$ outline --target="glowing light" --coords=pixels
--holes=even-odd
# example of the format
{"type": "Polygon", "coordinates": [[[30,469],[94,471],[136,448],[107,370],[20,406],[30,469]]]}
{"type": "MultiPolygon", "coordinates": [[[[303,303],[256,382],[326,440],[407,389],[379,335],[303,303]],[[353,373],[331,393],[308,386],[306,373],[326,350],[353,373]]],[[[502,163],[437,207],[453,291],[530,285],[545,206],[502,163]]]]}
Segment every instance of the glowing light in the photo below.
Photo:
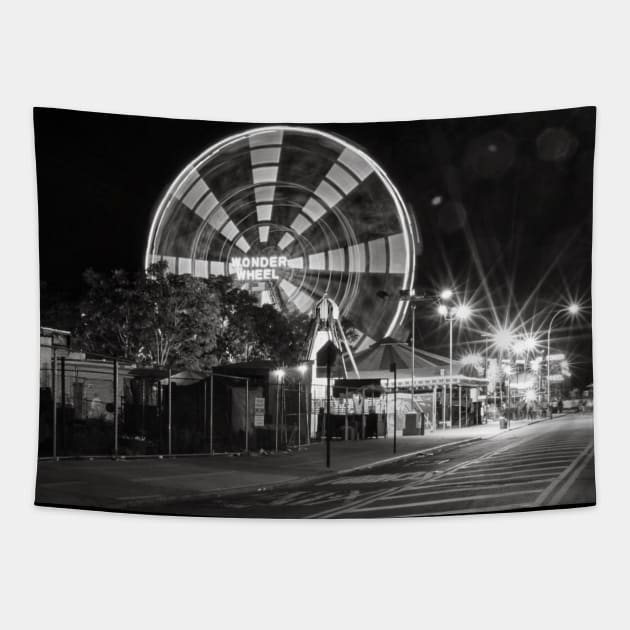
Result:
{"type": "Polygon", "coordinates": [[[448,313],[448,309],[444,304],[440,304],[437,309],[439,314],[443,316],[446,316],[448,313]]]}
{"type": "Polygon", "coordinates": [[[308,366],[303,364],[303,365],[298,366],[298,368],[299,372],[303,375],[308,369],[308,366]]]}
{"type": "Polygon", "coordinates": [[[472,314],[472,309],[467,304],[463,304],[457,307],[456,314],[456,318],[463,320],[470,318],[472,314]]]}
{"type": "Polygon", "coordinates": [[[526,350],[526,348],[525,344],[523,340],[519,340],[514,343],[513,350],[515,354],[519,355],[523,354],[526,350]]]}
{"type": "Polygon", "coordinates": [[[527,402],[531,402],[535,401],[537,397],[535,391],[531,389],[530,389],[525,392],[525,393],[524,397],[527,402]]]}
{"type": "Polygon", "coordinates": [[[483,356],[481,354],[477,353],[470,352],[462,356],[459,360],[462,364],[475,367],[479,367],[483,364],[484,360],[483,356]]]}
{"type": "Polygon", "coordinates": [[[576,303],[572,303],[567,309],[570,314],[573,315],[577,314],[580,310],[580,306],[576,303]]]}
{"type": "Polygon", "coordinates": [[[506,376],[510,376],[511,375],[513,371],[511,366],[508,365],[503,367],[505,368],[503,369],[504,373],[506,376]]]}
{"type": "Polygon", "coordinates": [[[281,369],[278,369],[274,371],[274,374],[279,378],[277,379],[282,379],[285,375],[285,370],[281,369]]]}
{"type": "Polygon", "coordinates": [[[450,300],[453,296],[453,291],[450,289],[444,289],[440,294],[440,298],[443,300],[450,300]]]}
{"type": "Polygon", "coordinates": [[[526,335],[524,339],[523,340],[523,344],[526,351],[534,351],[538,344],[538,340],[535,336],[530,334],[531,335],[526,335]]]}
{"type": "Polygon", "coordinates": [[[501,350],[506,350],[510,348],[513,344],[514,338],[514,333],[510,329],[506,328],[498,328],[492,336],[494,345],[501,350]]]}

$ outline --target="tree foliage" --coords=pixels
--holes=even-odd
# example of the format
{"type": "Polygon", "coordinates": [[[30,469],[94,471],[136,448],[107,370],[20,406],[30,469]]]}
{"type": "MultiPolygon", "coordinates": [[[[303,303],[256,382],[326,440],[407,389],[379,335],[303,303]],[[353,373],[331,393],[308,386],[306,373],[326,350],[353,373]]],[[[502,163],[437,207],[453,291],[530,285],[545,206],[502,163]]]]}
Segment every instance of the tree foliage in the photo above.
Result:
{"type": "Polygon", "coordinates": [[[310,322],[309,316],[299,314],[284,314],[269,305],[258,306],[254,296],[233,286],[229,277],[196,278],[189,275],[170,274],[165,263],[156,263],[144,272],[131,274],[120,270],[107,275],[88,270],[84,275],[87,292],[81,303],[81,320],[75,332],[81,347],[86,351],[120,357],[141,364],[203,371],[217,364],[259,359],[272,359],[281,364],[293,364],[301,358],[310,322]]]}

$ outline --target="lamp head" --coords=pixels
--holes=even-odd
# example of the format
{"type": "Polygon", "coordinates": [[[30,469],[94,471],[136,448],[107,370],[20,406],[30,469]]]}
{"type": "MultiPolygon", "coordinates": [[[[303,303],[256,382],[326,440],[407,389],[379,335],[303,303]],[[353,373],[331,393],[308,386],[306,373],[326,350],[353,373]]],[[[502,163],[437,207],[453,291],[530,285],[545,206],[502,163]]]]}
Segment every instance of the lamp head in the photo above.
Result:
{"type": "Polygon", "coordinates": [[[456,313],[456,317],[461,320],[465,320],[471,317],[472,313],[472,309],[466,304],[462,304],[457,307],[456,313]]]}

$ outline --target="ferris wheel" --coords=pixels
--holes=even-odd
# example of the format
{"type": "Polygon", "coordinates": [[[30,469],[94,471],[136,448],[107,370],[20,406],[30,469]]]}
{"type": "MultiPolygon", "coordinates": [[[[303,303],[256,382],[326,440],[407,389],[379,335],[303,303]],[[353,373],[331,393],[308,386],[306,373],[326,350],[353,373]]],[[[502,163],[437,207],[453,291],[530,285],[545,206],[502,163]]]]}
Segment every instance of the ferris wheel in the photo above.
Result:
{"type": "Polygon", "coordinates": [[[274,304],[277,308],[310,314],[318,300],[326,295],[338,305],[341,317],[348,319],[360,334],[354,345],[359,350],[386,336],[393,335],[402,322],[408,302],[400,299],[400,291],[413,287],[415,259],[420,246],[416,225],[394,185],[376,162],[362,150],[341,137],[316,129],[293,126],[264,126],[231,136],[204,150],[181,171],[160,200],[151,225],[145,257],[145,266],[164,259],[172,272],[197,276],[230,275],[238,286],[255,294],[261,304],[274,304]]]}

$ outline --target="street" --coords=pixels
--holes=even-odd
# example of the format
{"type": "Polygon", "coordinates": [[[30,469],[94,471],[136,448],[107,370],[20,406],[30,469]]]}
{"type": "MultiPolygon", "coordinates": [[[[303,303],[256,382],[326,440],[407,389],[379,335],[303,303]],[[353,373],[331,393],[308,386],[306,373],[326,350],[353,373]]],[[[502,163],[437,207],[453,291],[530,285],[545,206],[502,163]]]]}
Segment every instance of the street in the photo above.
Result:
{"type": "Polygon", "coordinates": [[[422,455],[330,479],[283,490],[253,492],[235,496],[143,507],[142,512],[204,516],[294,518],[356,518],[426,516],[523,510],[559,506],[586,506],[595,504],[593,437],[592,415],[572,414],[549,422],[540,422],[512,432],[506,432],[491,439],[473,443],[454,450],[422,455]]]}

